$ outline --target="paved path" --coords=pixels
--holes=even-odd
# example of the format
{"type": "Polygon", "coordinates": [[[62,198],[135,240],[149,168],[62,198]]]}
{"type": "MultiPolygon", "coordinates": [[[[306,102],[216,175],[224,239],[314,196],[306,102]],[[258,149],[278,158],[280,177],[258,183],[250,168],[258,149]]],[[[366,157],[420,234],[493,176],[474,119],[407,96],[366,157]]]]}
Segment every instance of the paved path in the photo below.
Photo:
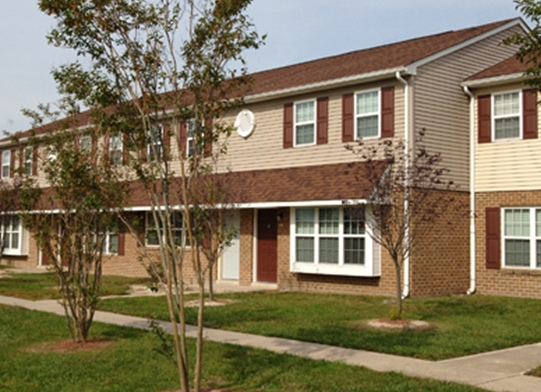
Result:
{"type": "MultiPolygon", "coordinates": [[[[541,378],[525,376],[522,373],[541,365],[541,343],[459,358],[435,362],[405,357],[296,341],[206,328],[205,338],[212,341],[264,349],[278,353],[285,353],[317,360],[337,361],[356,366],[362,366],[380,372],[399,372],[406,375],[467,384],[494,391],[541,392],[541,378]]],[[[55,300],[32,301],[8,297],[0,296],[0,304],[15,306],[33,310],[42,311],[63,315],[63,309],[55,300]]],[[[93,320],[100,322],[141,329],[148,329],[148,320],[142,318],[106,312],[97,311],[93,320]]],[[[196,328],[190,325],[187,329],[189,336],[195,337],[196,328]]],[[[161,327],[170,333],[171,325],[167,322],[160,322],[161,327]]]]}

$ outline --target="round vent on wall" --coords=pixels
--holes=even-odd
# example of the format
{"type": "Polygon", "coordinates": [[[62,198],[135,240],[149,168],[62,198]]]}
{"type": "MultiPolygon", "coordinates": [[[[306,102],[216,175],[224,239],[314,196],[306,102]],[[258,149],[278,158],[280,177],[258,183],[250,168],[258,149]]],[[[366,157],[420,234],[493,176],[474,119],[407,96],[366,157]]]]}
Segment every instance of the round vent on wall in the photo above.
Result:
{"type": "Polygon", "coordinates": [[[237,132],[241,137],[246,138],[251,135],[254,129],[255,125],[255,116],[251,111],[247,109],[243,109],[237,116],[234,125],[237,129],[237,132]]]}

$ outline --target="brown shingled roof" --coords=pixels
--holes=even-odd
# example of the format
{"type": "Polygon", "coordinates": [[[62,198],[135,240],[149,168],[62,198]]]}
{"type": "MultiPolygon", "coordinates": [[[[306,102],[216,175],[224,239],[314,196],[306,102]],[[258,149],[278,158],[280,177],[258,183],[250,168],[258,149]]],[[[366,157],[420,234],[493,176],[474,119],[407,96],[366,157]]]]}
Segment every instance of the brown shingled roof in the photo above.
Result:
{"type": "MultiPolygon", "coordinates": [[[[219,175],[217,180],[229,191],[229,197],[227,203],[238,204],[276,202],[319,201],[354,199],[367,199],[387,166],[387,161],[367,163],[359,162],[264,170],[224,173],[219,175]]],[[[130,196],[129,207],[143,207],[149,205],[148,198],[140,183],[131,183],[130,188],[130,196]]]]}
{"type": "MultiPolygon", "coordinates": [[[[251,74],[254,82],[250,87],[249,94],[257,94],[269,92],[352,76],[409,65],[423,59],[504,25],[516,19],[509,19],[484,25],[432,35],[367,49],[347,53],[251,74]]],[[[89,122],[90,116],[88,112],[84,112],[71,118],[76,124],[85,125],[89,122]]],[[[35,134],[42,134],[51,130],[58,126],[58,122],[45,125],[34,130],[35,134]]],[[[32,132],[28,131],[18,136],[22,137],[29,136],[32,132]]],[[[8,137],[0,141],[8,141],[8,137]]]]}
{"type": "Polygon", "coordinates": [[[526,71],[527,65],[522,63],[513,55],[513,56],[494,65],[466,79],[466,81],[475,80],[500,76],[510,75],[518,73],[523,73],[526,71]]]}

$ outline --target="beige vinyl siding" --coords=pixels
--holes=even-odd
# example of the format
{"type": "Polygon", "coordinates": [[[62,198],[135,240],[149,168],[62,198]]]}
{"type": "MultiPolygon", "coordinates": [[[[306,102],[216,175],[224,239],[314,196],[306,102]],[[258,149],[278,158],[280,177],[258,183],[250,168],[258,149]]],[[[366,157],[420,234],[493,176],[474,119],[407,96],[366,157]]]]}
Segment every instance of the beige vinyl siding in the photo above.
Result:
{"type": "MultiPolygon", "coordinates": [[[[233,131],[229,139],[227,148],[228,152],[221,159],[221,170],[245,171],[330,164],[353,161],[359,158],[345,149],[346,143],[342,143],[342,95],[348,93],[388,86],[395,86],[395,138],[402,138],[404,133],[404,93],[402,85],[395,80],[391,80],[384,83],[361,85],[330,91],[324,91],[316,94],[302,95],[273,101],[245,106],[254,113],[256,124],[254,132],[246,140],[233,131]],[[309,99],[316,99],[322,97],[328,97],[328,144],[305,146],[283,149],[283,128],[284,104],[309,99]]],[[[224,120],[233,123],[240,108],[229,117],[224,120]]],[[[368,141],[372,144],[382,139],[368,141]]]]}
{"type": "Polygon", "coordinates": [[[450,175],[460,188],[465,191],[469,189],[469,140],[470,127],[469,116],[470,112],[469,99],[462,90],[461,83],[464,79],[485,69],[513,55],[515,49],[502,45],[498,45],[503,39],[521,28],[516,27],[505,31],[423,66],[419,68],[418,75],[415,79],[414,100],[414,123],[413,130],[417,132],[423,128],[427,131],[424,140],[425,145],[431,152],[441,152],[443,161],[443,166],[451,170],[450,175]]]}
{"type": "MultiPolygon", "coordinates": [[[[477,103],[476,101],[474,122],[476,131],[475,164],[475,192],[505,191],[520,191],[541,189],[541,139],[513,140],[504,140],[488,143],[477,143],[477,103]]],[[[518,84],[514,84],[476,91],[476,96],[500,92],[521,90],[525,87],[518,84]]],[[[538,116],[538,130],[541,129],[541,116],[538,116]]]]}

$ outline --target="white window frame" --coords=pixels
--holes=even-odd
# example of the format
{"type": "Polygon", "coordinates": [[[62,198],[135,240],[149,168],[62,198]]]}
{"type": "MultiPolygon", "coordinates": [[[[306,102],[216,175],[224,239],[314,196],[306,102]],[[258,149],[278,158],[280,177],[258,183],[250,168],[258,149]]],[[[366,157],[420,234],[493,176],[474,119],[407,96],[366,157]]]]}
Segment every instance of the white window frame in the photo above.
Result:
{"type": "MultiPolygon", "coordinates": [[[[164,238],[163,229],[157,229],[153,221],[153,215],[151,211],[147,211],[145,214],[145,247],[159,247],[159,239],[156,244],[148,243],[149,236],[149,232],[154,231],[159,231],[159,235],[161,236],[163,242],[164,238]]],[[[171,230],[175,236],[175,232],[182,238],[184,228],[182,224],[183,215],[179,211],[174,211],[173,214],[178,214],[177,217],[180,216],[179,220],[181,224],[180,226],[174,226],[175,218],[171,217],[172,225],[171,230]]]]}
{"type": "Polygon", "coordinates": [[[381,138],[381,131],[382,133],[381,124],[381,88],[364,90],[355,92],[354,97],[354,114],[355,112],[354,120],[355,140],[365,140],[376,139],[381,138]],[[368,113],[358,114],[358,99],[359,95],[372,93],[377,91],[377,103],[378,107],[377,111],[368,113]],[[361,137],[359,133],[358,124],[358,119],[365,117],[371,117],[373,116],[377,116],[378,131],[376,136],[361,137]]]}
{"type": "Polygon", "coordinates": [[[2,152],[1,171],[1,178],[9,178],[11,174],[11,150],[6,150],[2,152]]]}
{"type": "Polygon", "coordinates": [[[293,109],[293,142],[294,147],[300,147],[311,146],[316,145],[317,141],[316,139],[317,137],[317,103],[315,99],[311,99],[309,100],[298,101],[293,104],[294,111],[293,109]],[[297,106],[303,104],[307,103],[313,103],[313,111],[314,115],[312,120],[308,121],[301,122],[297,122],[297,106]],[[313,141],[310,143],[297,143],[297,127],[304,126],[307,125],[313,125],[313,141]]]}
{"type": "Polygon", "coordinates": [[[111,164],[116,165],[121,165],[123,162],[123,147],[124,149],[122,133],[115,135],[110,135],[109,140],[109,157],[111,164]],[[112,140],[117,140],[116,147],[112,140]],[[119,157],[114,159],[113,157],[119,157]]]}
{"type": "Polygon", "coordinates": [[[105,236],[103,246],[103,254],[106,255],[117,255],[118,253],[118,240],[119,234],[117,228],[110,228],[105,232],[105,236]],[[113,238],[116,237],[116,241],[117,247],[116,251],[112,252],[111,253],[111,248],[112,238],[113,238]]]}
{"type": "Polygon", "coordinates": [[[536,212],[541,211],[541,207],[507,207],[501,209],[501,226],[500,230],[501,236],[501,244],[502,266],[503,268],[514,269],[541,269],[541,266],[537,267],[537,242],[541,242],[541,232],[538,237],[536,227],[536,212]],[[505,211],[528,210],[529,212],[529,236],[518,236],[506,235],[505,226],[505,211]],[[508,265],[506,258],[506,240],[520,240],[529,241],[529,266],[508,265]]]}
{"type": "Polygon", "coordinates": [[[375,248],[375,244],[370,235],[370,227],[366,224],[370,219],[365,220],[365,234],[344,234],[344,207],[331,207],[327,206],[315,207],[310,207],[290,208],[290,271],[294,273],[301,273],[331,275],[376,277],[380,276],[381,270],[379,255],[374,257],[379,250],[375,248]],[[364,264],[346,264],[344,261],[344,246],[346,238],[364,238],[365,246],[365,255],[364,264]],[[319,234],[319,210],[322,208],[339,208],[339,234],[319,234]],[[319,238],[338,238],[338,264],[324,263],[319,263],[319,238]],[[312,234],[296,234],[296,210],[308,208],[314,209],[314,230],[312,234]],[[314,262],[297,262],[296,257],[296,237],[310,237],[314,238],[314,262]]]}
{"type": "Polygon", "coordinates": [[[512,90],[510,91],[500,92],[491,94],[491,133],[492,141],[495,142],[511,140],[519,140],[523,139],[523,95],[521,90],[512,90]],[[495,96],[501,96],[513,94],[518,93],[519,105],[518,114],[498,115],[498,117],[495,113],[495,96]],[[519,122],[519,136],[510,138],[496,138],[496,121],[500,119],[513,118],[518,116],[519,122]]]}
{"type": "Polygon", "coordinates": [[[151,125],[151,127],[149,130],[149,137],[147,145],[147,157],[149,161],[158,159],[158,160],[162,159],[164,150],[163,144],[164,132],[164,128],[162,124],[151,125]],[[154,137],[154,135],[158,135],[160,137],[154,137]]]}
{"type": "Polygon", "coordinates": [[[4,217],[0,225],[0,234],[9,245],[3,247],[3,255],[22,255],[23,232],[22,223],[18,216],[11,216],[9,217],[4,217]],[[14,234],[18,234],[18,239],[17,246],[13,247],[12,239],[14,234]],[[18,223],[16,229],[13,228],[13,219],[17,219],[18,223]]]}
{"type": "Polygon", "coordinates": [[[27,176],[32,176],[37,174],[33,172],[33,168],[34,154],[33,148],[29,147],[26,147],[23,151],[23,165],[24,171],[27,176]]]}

